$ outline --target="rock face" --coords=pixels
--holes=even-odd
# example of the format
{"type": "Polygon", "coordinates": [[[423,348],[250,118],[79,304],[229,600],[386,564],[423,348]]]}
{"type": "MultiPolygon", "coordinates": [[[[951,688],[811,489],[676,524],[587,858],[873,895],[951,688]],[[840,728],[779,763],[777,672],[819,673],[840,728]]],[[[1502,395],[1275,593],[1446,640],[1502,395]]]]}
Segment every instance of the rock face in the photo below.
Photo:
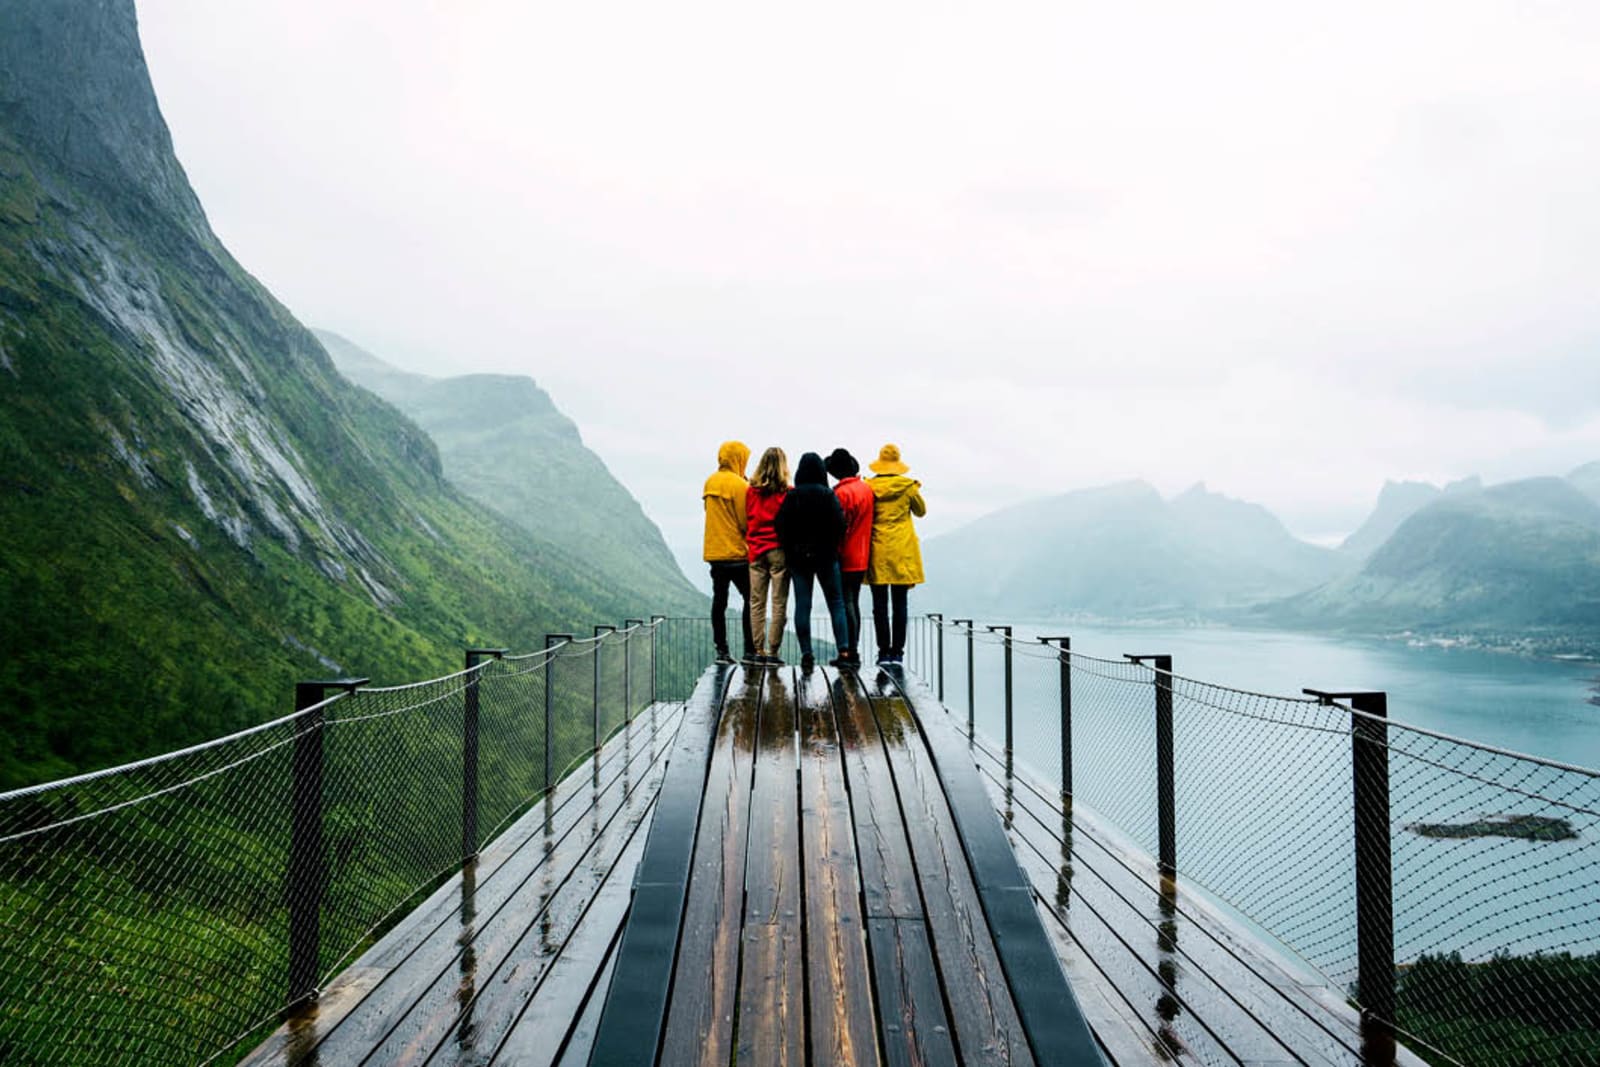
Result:
{"type": "Polygon", "coordinates": [[[1001,612],[1012,618],[1039,618],[1083,614],[1111,617],[1205,617],[1295,592],[1326,580],[1341,568],[1337,553],[1298,541],[1264,508],[1195,487],[1168,502],[1144,482],[1128,482],[1029,502],[989,515],[926,544],[929,581],[924,603],[958,613],[1001,612]]]}
{"type": "Polygon", "coordinates": [[[545,631],[700,605],[674,568],[643,586],[474,502],[449,482],[433,440],[392,406],[342,378],[319,342],[221,247],[174,157],[139,46],[132,0],[8,0],[0,5],[0,530],[0,727],[12,742],[0,755],[0,788],[171,747],[282,713],[292,681],[344,669],[395,682],[459,669],[462,643],[534,646],[545,631]]]}

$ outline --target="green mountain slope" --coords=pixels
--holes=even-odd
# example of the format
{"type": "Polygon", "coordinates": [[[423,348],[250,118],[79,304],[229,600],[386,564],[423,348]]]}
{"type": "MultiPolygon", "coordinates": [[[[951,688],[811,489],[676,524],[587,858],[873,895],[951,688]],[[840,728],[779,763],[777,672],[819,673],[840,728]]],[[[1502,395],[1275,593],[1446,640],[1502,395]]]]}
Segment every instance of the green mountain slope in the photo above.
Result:
{"type": "Polygon", "coordinates": [[[1600,649],[1600,504],[1565,479],[1549,477],[1516,481],[1473,492],[1447,493],[1403,522],[1359,572],[1273,606],[1264,613],[1273,620],[1316,626],[1481,634],[1487,638],[1600,649]]]}
{"type": "Polygon", "coordinates": [[[1298,541],[1266,509],[1195,487],[1168,502],[1142,481],[1066,493],[1002,510],[928,542],[926,552],[929,582],[923,603],[958,613],[999,612],[1015,618],[1089,614],[1110,617],[1160,617],[1205,615],[1285,595],[1325,580],[1342,566],[1337,553],[1298,541]]]}
{"type": "Polygon", "coordinates": [[[391,683],[457,669],[465,642],[530,646],[543,632],[670,606],[652,600],[675,576],[638,589],[473,501],[447,481],[434,442],[393,407],[342,379],[318,342],[217,242],[178,164],[145,69],[131,0],[63,7],[48,0],[9,0],[0,7],[0,643],[0,724],[10,742],[0,754],[0,788],[158,751],[285,712],[294,680],[348,671],[391,683]]]}
{"type": "Polygon", "coordinates": [[[469,495],[523,527],[550,540],[637,593],[656,609],[700,610],[701,600],[680,572],[658,528],[597,455],[583,445],[577,426],[557,409],[549,396],[527,377],[482,374],[440,379],[400,371],[333,332],[319,330],[315,332],[344,376],[392,403],[426,430],[438,446],[445,476],[469,495]]]}

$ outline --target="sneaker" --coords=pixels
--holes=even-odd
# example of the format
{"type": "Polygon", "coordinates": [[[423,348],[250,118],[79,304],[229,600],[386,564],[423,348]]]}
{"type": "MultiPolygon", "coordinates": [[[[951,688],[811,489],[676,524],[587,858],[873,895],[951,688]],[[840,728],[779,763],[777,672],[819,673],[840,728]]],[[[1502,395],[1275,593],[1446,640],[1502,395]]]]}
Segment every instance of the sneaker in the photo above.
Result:
{"type": "Polygon", "coordinates": [[[746,666],[761,666],[765,665],[766,657],[756,652],[747,650],[739,662],[746,666]]]}
{"type": "Polygon", "coordinates": [[[881,666],[888,666],[893,665],[894,661],[892,655],[887,652],[881,652],[876,659],[876,665],[881,666]]]}
{"type": "Polygon", "coordinates": [[[718,665],[731,665],[736,662],[727,649],[718,649],[715,656],[714,663],[718,665]]]}
{"type": "Polygon", "coordinates": [[[800,662],[800,666],[802,670],[812,670],[815,666],[815,659],[812,654],[808,653],[802,655],[800,662]]]}
{"type": "Polygon", "coordinates": [[[762,656],[762,665],[769,667],[783,667],[785,663],[781,656],[775,655],[762,656]]]}

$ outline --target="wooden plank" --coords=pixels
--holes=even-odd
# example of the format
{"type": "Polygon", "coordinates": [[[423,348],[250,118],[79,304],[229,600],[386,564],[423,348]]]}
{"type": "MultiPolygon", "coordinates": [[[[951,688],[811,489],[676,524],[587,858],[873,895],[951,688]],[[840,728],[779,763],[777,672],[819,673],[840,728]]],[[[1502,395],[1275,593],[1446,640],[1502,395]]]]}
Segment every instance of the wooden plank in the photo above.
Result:
{"type": "MultiPolygon", "coordinates": [[[[455,962],[421,986],[378,1040],[366,1042],[366,1063],[420,1063],[448,1041],[459,1054],[475,1053],[482,1046],[483,1022],[492,1027],[509,1023],[510,1015],[498,999],[508,982],[530,982],[554,955],[554,936],[561,922],[572,921],[571,895],[562,892],[570,881],[586,897],[598,880],[594,866],[595,834],[607,848],[643,817],[654,796],[654,785],[625,792],[621,775],[600,789],[595,804],[581,822],[564,837],[552,840],[545,861],[518,881],[511,894],[508,882],[497,879],[495,907],[485,907],[481,889],[475,924],[462,929],[453,940],[460,946],[455,962]],[[479,1005],[480,996],[486,990],[496,994],[489,1005],[479,1005]]],[[[648,756],[643,781],[658,780],[665,767],[662,760],[648,756]]],[[[320,1059],[333,1062],[356,1058],[341,1048],[322,1051],[320,1059]]],[[[664,730],[652,747],[663,752],[673,738],[664,730]]],[[[337,1042],[348,1028],[342,1027],[332,1037],[337,1042]]],[[[495,1031],[488,1047],[499,1039],[495,1031]]]]}
{"type": "MultiPolygon", "coordinates": [[[[908,705],[898,693],[873,685],[868,692],[903,811],[932,942],[956,1039],[964,1062],[1031,1065],[1035,1062],[1017,1014],[945,796],[908,705]]],[[[1031,893],[1025,906],[1032,908],[1031,893]]]]}
{"type": "MultiPolygon", "coordinates": [[[[659,1063],[667,1064],[727,1064],[731,1060],[743,902],[745,857],[754,744],[764,670],[738,670],[725,700],[704,792],[673,981],[659,1063]]],[[[639,1058],[629,1060],[620,1056],[605,1062],[625,1067],[648,1062],[639,1058]]],[[[636,910],[641,904],[642,893],[635,896],[636,910]]]]}
{"type": "Polygon", "coordinates": [[[861,904],[861,888],[838,736],[828,679],[821,671],[801,672],[799,686],[800,790],[810,1042],[813,1062],[844,1067],[877,1067],[881,1060],[861,904]]]}
{"type": "Polygon", "coordinates": [[[952,814],[1016,1009],[1035,1059],[1049,1064],[1103,1064],[1102,1057],[1031,902],[1032,886],[1022,872],[1004,827],[988,802],[981,777],[972,761],[968,740],[956,731],[943,707],[921,683],[908,685],[902,672],[896,669],[891,680],[913,706],[929,712],[923,732],[952,814]]]}
{"type": "Polygon", "coordinates": [[[557,1067],[585,1067],[590,1058],[598,1029],[602,1010],[616,969],[621,939],[621,930],[595,983],[561,1054],[557,1067]]]}
{"type": "MultiPolygon", "coordinates": [[[[470,899],[477,910],[494,906],[497,898],[494,882],[503,876],[512,887],[526,873],[525,862],[542,863],[541,843],[547,833],[556,838],[569,831],[586,812],[594,797],[591,774],[573,774],[562,780],[550,794],[491,841],[461,877],[449,880],[330,982],[305,1015],[292,1020],[241,1061],[250,1065],[306,1062],[342,1022],[356,1011],[373,1018],[385,1012],[382,1001],[402,999],[417,992],[406,983],[415,983],[426,969],[448,967],[456,955],[455,940],[463,926],[463,904],[470,899]],[[412,958],[423,945],[440,954],[436,959],[412,958]],[[465,878],[474,880],[470,893],[462,892],[465,878]],[[369,995],[380,999],[366,1004],[369,995]]],[[[621,736],[603,748],[599,758],[600,774],[608,782],[617,777],[624,763],[627,743],[621,736]]],[[[642,766],[649,754],[640,738],[650,736],[653,728],[643,716],[633,724],[634,767],[642,766]]],[[[682,706],[663,705],[661,722],[671,729],[682,706]]]]}
{"type": "Polygon", "coordinates": [[[607,973],[615,958],[629,906],[633,878],[646,847],[645,834],[636,832],[549,968],[494,1052],[490,1062],[516,1064],[520,1067],[550,1067],[576,1040],[587,1057],[609,985],[598,984],[603,971],[607,973]],[[586,1034],[578,1032],[591,1002],[594,1008],[586,1034]]]}
{"type": "Polygon", "coordinates": [[[882,1045],[885,1061],[892,1065],[956,1064],[957,1060],[918,891],[911,852],[890,769],[872,710],[855,676],[842,675],[834,682],[833,693],[861,877],[874,991],[880,1016],[882,1045]]]}
{"type": "Polygon", "coordinates": [[[806,1057],[805,966],[803,952],[797,765],[792,671],[782,670],[768,672],[760,710],[750,807],[745,873],[745,900],[739,980],[739,1013],[737,1062],[801,1067],[806,1057]]]}

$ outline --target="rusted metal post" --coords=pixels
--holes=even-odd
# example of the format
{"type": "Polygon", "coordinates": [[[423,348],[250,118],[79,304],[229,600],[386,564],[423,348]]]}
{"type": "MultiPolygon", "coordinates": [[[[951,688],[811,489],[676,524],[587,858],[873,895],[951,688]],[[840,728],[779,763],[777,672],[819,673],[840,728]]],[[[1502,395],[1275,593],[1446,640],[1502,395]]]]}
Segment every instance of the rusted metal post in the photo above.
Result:
{"type": "Polygon", "coordinates": [[[952,619],[952,625],[965,626],[967,633],[967,660],[966,664],[967,696],[967,735],[969,740],[974,736],[975,722],[975,692],[973,672],[974,668],[974,619],[952,619]]]}
{"type": "Polygon", "coordinates": [[[1142,663],[1148,661],[1154,672],[1155,694],[1159,866],[1162,874],[1173,878],[1176,874],[1176,828],[1175,805],[1174,731],[1172,693],[1172,656],[1163,654],[1126,655],[1129,660],[1142,663]]]}
{"type": "MultiPolygon", "coordinates": [[[[555,664],[561,655],[558,650],[545,658],[544,767],[543,789],[547,794],[553,785],[554,710],[555,698],[555,664]]],[[[554,633],[545,635],[545,649],[549,651],[574,640],[574,635],[567,633],[554,633]]]]}
{"type": "Polygon", "coordinates": [[[330,688],[350,692],[368,682],[368,678],[299,682],[295,689],[295,709],[302,713],[295,721],[291,789],[291,836],[286,879],[289,915],[288,1009],[292,1010],[316,998],[320,941],[320,911],[327,879],[323,835],[323,727],[325,719],[324,699],[330,688]]]}
{"type": "Polygon", "coordinates": [[[1069,799],[1073,791],[1072,770],[1072,688],[1070,655],[1071,641],[1067,636],[1052,637],[1042,636],[1037,639],[1047,645],[1056,641],[1060,649],[1060,676],[1059,687],[1060,709],[1059,729],[1060,737],[1061,797],[1064,803],[1069,799]]]}
{"type": "Polygon", "coordinates": [[[605,635],[615,633],[617,627],[607,624],[595,624],[594,629],[595,639],[593,673],[594,684],[593,695],[593,735],[591,751],[598,752],[601,741],[601,721],[603,680],[602,667],[604,655],[605,635]]]}
{"type": "Polygon", "coordinates": [[[651,656],[652,660],[651,681],[651,700],[652,706],[659,701],[659,636],[662,626],[667,620],[667,616],[654,613],[651,617],[651,656]]]}
{"type": "Polygon", "coordinates": [[[1387,694],[1381,691],[1330,692],[1308,689],[1303,691],[1329,705],[1348,699],[1352,725],[1352,770],[1356,885],[1358,993],[1364,1021],[1390,1029],[1396,1017],[1396,984],[1394,958],[1393,877],[1390,826],[1390,791],[1387,737],[1387,694]]]}
{"type": "Polygon", "coordinates": [[[632,702],[632,674],[633,642],[638,635],[637,631],[645,625],[643,619],[627,619],[623,621],[626,632],[624,647],[624,722],[630,724],[634,713],[632,702]]]}
{"type": "Polygon", "coordinates": [[[464,693],[462,857],[464,862],[478,853],[479,756],[480,674],[476,669],[484,657],[500,659],[507,649],[470,648],[465,651],[465,665],[466,679],[464,693]]]}

